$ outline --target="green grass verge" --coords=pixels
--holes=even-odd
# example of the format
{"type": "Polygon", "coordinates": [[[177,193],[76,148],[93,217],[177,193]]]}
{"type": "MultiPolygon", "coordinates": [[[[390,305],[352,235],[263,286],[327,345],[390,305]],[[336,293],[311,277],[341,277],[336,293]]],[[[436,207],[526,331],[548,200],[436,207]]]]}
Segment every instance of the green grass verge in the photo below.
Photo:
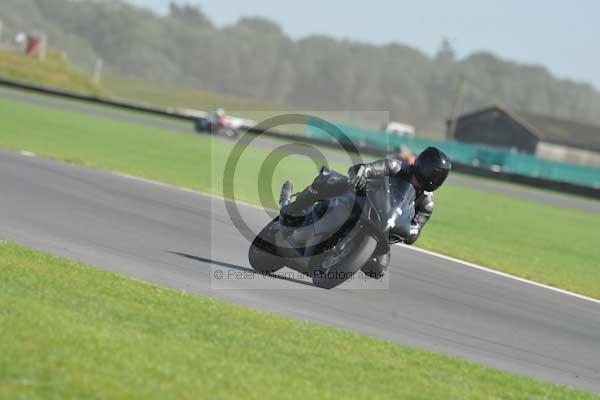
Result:
{"type": "Polygon", "coordinates": [[[101,95],[116,97],[158,106],[191,108],[210,111],[222,107],[228,110],[243,110],[235,115],[242,117],[267,117],[273,115],[273,110],[287,109],[287,107],[249,98],[223,95],[218,93],[205,90],[180,87],[163,83],[146,81],[133,78],[127,78],[109,74],[104,75],[100,86],[94,85],[91,81],[91,76],[75,69],[64,59],[59,51],[50,49],[44,61],[12,51],[0,50],[0,76],[79,92],[85,94],[101,95]]]}
{"type": "Polygon", "coordinates": [[[210,91],[185,87],[179,87],[165,83],[147,81],[129,77],[122,77],[114,75],[106,75],[101,85],[115,96],[162,106],[190,108],[210,111],[222,107],[228,110],[239,110],[260,112],[286,109],[285,106],[272,104],[267,102],[254,99],[225,95],[210,91]]]}
{"type": "MultiPolygon", "coordinates": [[[[418,243],[419,246],[545,283],[594,297],[600,298],[600,215],[577,210],[557,207],[497,194],[477,191],[446,184],[436,195],[436,211],[418,243]]],[[[18,150],[28,150],[40,155],[126,173],[217,194],[222,194],[222,179],[225,162],[232,150],[233,142],[175,132],[0,99],[0,147],[18,150]]],[[[258,203],[257,176],[268,151],[257,147],[244,154],[237,171],[235,185],[238,199],[258,203]]],[[[316,172],[315,167],[302,156],[287,157],[275,170],[272,188],[274,198],[281,181],[287,178],[294,179],[297,189],[309,183],[316,172]]],[[[343,172],[347,166],[333,165],[343,172]]]]}
{"type": "Polygon", "coordinates": [[[104,75],[100,86],[94,85],[91,81],[91,76],[73,68],[57,49],[49,49],[46,59],[42,61],[37,58],[18,53],[12,51],[0,50],[0,76],[47,85],[53,87],[77,91],[86,94],[99,94],[115,96],[145,103],[161,106],[194,108],[204,110],[213,110],[219,107],[235,110],[259,111],[285,109],[285,107],[254,99],[223,95],[210,91],[173,86],[165,83],[151,82],[133,78],[127,78],[109,74],[104,75]]]}
{"type": "Polygon", "coordinates": [[[594,399],[594,395],[502,372],[458,359],[411,348],[335,328],[275,316],[210,298],[196,296],[136,281],[108,272],[11,244],[0,242],[0,378],[0,398],[161,398],[331,398],[494,399],[594,399]]]}
{"type": "MultiPolygon", "coordinates": [[[[16,52],[0,50],[0,76],[75,91],[84,94],[100,95],[104,97],[114,97],[139,103],[162,107],[178,107],[209,111],[213,111],[221,107],[238,117],[261,121],[279,114],[278,110],[289,110],[294,108],[258,99],[227,95],[208,90],[178,86],[171,83],[149,81],[107,73],[103,75],[100,85],[92,84],[90,75],[73,68],[57,49],[49,49],[46,61],[41,61],[35,57],[30,57],[16,52]]],[[[319,116],[341,122],[376,128],[382,121],[375,122],[361,117],[353,117],[339,113],[317,112],[319,116]]],[[[292,128],[283,128],[291,133],[296,131],[292,128]]]]}
{"type": "MultiPolygon", "coordinates": [[[[135,78],[112,75],[106,75],[102,81],[102,87],[115,96],[139,102],[160,106],[188,108],[209,111],[213,111],[220,107],[235,116],[257,121],[261,121],[274,116],[280,115],[281,111],[293,111],[295,107],[270,102],[258,99],[226,95],[211,91],[194,88],[177,86],[173,84],[157,82],[151,82],[135,78]]],[[[372,116],[368,118],[360,113],[322,112],[312,110],[311,114],[330,120],[377,129],[383,121],[374,121],[372,116]]],[[[280,127],[279,129],[295,132],[293,128],[280,127]]]]}
{"type": "Polygon", "coordinates": [[[32,57],[10,51],[0,50],[0,76],[20,80],[27,81],[84,93],[89,94],[104,94],[101,88],[91,83],[92,78],[70,67],[57,50],[49,50],[46,59],[42,61],[35,57],[32,57]]]}

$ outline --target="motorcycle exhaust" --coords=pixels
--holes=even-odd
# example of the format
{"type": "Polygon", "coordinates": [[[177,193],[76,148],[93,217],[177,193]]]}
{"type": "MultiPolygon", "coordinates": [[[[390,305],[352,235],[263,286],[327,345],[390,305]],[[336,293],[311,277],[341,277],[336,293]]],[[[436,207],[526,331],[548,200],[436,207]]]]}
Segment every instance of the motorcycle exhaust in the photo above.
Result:
{"type": "Polygon", "coordinates": [[[279,202],[279,207],[282,208],[290,204],[292,195],[293,187],[292,182],[290,181],[285,181],[282,186],[279,202]]]}

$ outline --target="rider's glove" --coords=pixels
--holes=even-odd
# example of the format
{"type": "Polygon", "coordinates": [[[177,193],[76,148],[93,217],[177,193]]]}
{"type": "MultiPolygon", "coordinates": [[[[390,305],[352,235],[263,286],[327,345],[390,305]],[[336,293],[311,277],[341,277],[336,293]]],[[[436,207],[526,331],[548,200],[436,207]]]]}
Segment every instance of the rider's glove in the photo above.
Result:
{"type": "Polygon", "coordinates": [[[355,191],[361,191],[365,189],[367,185],[368,167],[363,164],[356,169],[351,173],[350,180],[351,185],[355,191]]]}

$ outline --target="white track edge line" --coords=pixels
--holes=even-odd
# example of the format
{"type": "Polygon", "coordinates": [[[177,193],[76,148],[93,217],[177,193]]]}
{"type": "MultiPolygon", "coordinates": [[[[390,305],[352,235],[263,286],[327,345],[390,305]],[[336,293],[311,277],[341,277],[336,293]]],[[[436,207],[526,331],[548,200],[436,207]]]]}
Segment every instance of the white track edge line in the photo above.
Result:
{"type": "MultiPolygon", "coordinates": [[[[403,244],[397,246],[426,254],[435,257],[463,265],[464,266],[489,273],[509,279],[515,280],[520,282],[553,291],[561,294],[571,296],[583,300],[595,303],[600,305],[600,300],[573,292],[523,278],[466,261],[428,250],[403,244]]],[[[119,172],[102,170],[116,176],[158,186],[164,187],[197,195],[227,201],[232,201],[216,194],[206,193],[191,189],[177,186],[154,180],[135,176],[119,172]]],[[[236,203],[259,210],[264,210],[263,208],[253,204],[238,200],[236,203]]],[[[20,154],[29,157],[37,157],[35,154],[27,151],[21,151],[20,154]]]]}
{"type": "Polygon", "coordinates": [[[476,264],[428,250],[403,244],[399,244],[398,246],[439,258],[466,266],[475,269],[514,280],[546,289],[566,295],[572,296],[584,300],[600,304],[600,300],[566,290],[513,275],[476,264]]]}
{"type": "MultiPolygon", "coordinates": [[[[600,300],[576,293],[534,281],[496,270],[473,263],[449,256],[424,249],[408,245],[400,244],[399,247],[405,248],[466,266],[475,269],[493,274],[499,276],[535,286],[580,299],[600,304],[600,300]]],[[[179,187],[161,182],[117,172],[113,172],[113,174],[130,179],[183,191],[199,195],[227,201],[232,201],[221,196],[209,193],[205,193],[186,188],[179,187]]],[[[256,209],[263,210],[263,208],[256,205],[237,200],[236,203],[256,209]]]]}

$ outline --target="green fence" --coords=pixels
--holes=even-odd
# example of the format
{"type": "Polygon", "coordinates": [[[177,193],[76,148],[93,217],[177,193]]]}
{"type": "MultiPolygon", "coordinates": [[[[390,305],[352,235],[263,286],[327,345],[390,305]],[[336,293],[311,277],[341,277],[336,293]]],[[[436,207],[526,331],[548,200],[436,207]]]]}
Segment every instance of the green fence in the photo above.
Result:
{"type": "Polygon", "coordinates": [[[340,132],[330,132],[326,130],[324,125],[319,119],[310,119],[305,126],[305,134],[309,137],[344,144],[347,140],[356,146],[365,146],[380,149],[389,153],[397,152],[402,148],[407,148],[414,153],[418,153],[429,146],[436,146],[448,154],[452,160],[465,164],[541,178],[570,182],[592,187],[600,187],[600,168],[587,167],[580,165],[557,162],[541,159],[531,155],[453,141],[437,140],[395,135],[391,135],[383,131],[378,131],[342,124],[335,124],[340,132]]]}

